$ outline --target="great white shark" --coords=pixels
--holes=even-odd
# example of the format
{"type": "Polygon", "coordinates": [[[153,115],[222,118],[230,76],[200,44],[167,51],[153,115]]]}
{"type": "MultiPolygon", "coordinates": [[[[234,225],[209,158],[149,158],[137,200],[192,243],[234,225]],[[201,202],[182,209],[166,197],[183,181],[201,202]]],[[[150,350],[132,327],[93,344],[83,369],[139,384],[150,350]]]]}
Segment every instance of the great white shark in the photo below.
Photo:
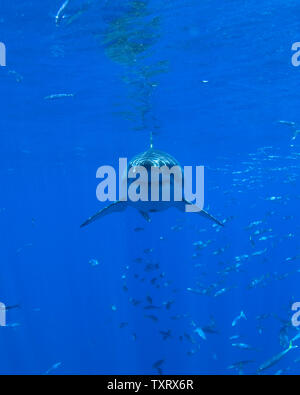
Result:
{"type": "MultiPolygon", "coordinates": [[[[85,227],[90,224],[103,217],[110,214],[124,211],[127,207],[131,206],[138,210],[145,219],[149,222],[151,221],[150,214],[153,213],[163,211],[171,207],[175,207],[181,211],[186,212],[186,205],[192,204],[184,199],[181,201],[161,201],[156,202],[150,201],[144,202],[146,201],[133,202],[129,200],[125,201],[120,200],[112,203],[89,218],[81,225],[81,228],[85,227]]],[[[150,149],[135,156],[128,164],[128,173],[132,168],[143,167],[150,173],[152,167],[156,167],[161,168],[165,166],[170,169],[177,166],[181,167],[178,161],[168,153],[154,149],[151,143],[150,149]]],[[[199,210],[198,214],[220,226],[224,226],[224,224],[204,210],[199,210]]]]}

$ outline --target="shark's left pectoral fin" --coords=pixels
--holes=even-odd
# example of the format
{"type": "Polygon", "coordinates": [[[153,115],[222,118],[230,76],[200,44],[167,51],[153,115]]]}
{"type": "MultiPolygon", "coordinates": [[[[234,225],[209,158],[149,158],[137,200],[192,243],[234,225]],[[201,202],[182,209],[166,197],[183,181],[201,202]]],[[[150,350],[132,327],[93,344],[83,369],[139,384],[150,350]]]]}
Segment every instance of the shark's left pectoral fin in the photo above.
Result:
{"type": "MultiPolygon", "coordinates": [[[[200,210],[199,208],[199,211],[194,211],[203,217],[212,221],[220,226],[224,227],[224,224],[214,217],[204,210],[200,210]]],[[[187,211],[185,210],[185,206],[187,205],[191,205],[193,204],[187,201],[184,201],[181,210],[187,211]]]]}
{"type": "Polygon", "coordinates": [[[102,209],[97,213],[91,217],[80,226],[82,228],[90,224],[103,217],[112,213],[120,212],[125,210],[127,206],[127,203],[122,201],[117,201],[102,209]]]}

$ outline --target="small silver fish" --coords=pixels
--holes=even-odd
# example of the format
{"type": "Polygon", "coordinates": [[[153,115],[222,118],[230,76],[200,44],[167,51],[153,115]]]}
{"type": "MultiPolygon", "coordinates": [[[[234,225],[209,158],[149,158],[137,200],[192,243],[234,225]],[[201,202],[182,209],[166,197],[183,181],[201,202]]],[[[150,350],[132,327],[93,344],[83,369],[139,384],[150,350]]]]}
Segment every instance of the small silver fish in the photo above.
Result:
{"type": "Polygon", "coordinates": [[[242,319],[247,320],[247,318],[243,311],[242,311],[238,317],[236,317],[232,323],[232,327],[236,327],[237,323],[242,319]]]}
{"type": "Polygon", "coordinates": [[[66,0],[60,8],[57,13],[55,17],[56,26],[59,26],[60,24],[62,19],[64,18],[63,13],[68,5],[70,1],[71,0],[66,0]]]}
{"type": "Polygon", "coordinates": [[[45,373],[45,375],[49,375],[52,371],[57,370],[62,364],[63,363],[59,362],[55,364],[45,373]]]}
{"type": "Polygon", "coordinates": [[[72,94],[54,94],[52,95],[47,96],[43,99],[48,100],[52,100],[66,98],[73,97],[76,95],[72,94]]]}

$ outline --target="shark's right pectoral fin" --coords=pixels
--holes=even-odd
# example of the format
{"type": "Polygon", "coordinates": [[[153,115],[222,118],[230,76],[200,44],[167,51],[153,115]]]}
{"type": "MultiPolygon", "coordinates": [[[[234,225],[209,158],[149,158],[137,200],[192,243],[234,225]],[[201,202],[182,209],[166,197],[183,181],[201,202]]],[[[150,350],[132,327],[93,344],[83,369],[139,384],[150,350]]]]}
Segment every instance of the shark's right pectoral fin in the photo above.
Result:
{"type": "Polygon", "coordinates": [[[205,218],[206,218],[218,225],[222,227],[224,227],[224,223],[220,222],[218,219],[206,212],[206,211],[203,210],[198,213],[205,218]]]}
{"type": "MultiPolygon", "coordinates": [[[[200,210],[195,212],[199,214],[203,217],[209,220],[222,227],[224,227],[224,223],[223,223],[213,216],[204,210],[202,210],[198,209],[200,210]]],[[[185,200],[184,200],[180,207],[182,211],[185,211],[185,206],[187,205],[191,205],[193,204],[189,202],[185,200]]]]}
{"type": "Polygon", "coordinates": [[[117,201],[102,209],[97,213],[91,217],[80,226],[82,228],[90,224],[103,217],[112,213],[121,212],[125,210],[127,206],[127,203],[122,201],[117,201]]]}

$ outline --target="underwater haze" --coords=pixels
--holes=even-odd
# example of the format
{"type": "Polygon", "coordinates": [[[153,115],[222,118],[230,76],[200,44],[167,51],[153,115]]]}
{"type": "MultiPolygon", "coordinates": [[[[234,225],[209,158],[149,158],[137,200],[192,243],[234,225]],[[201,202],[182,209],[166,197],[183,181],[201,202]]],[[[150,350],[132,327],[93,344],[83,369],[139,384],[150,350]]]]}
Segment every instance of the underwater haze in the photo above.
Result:
{"type": "Polygon", "coordinates": [[[299,20],[300,2],[293,0],[170,0],[0,0],[0,35],[2,64],[0,68],[0,302],[1,316],[6,316],[6,325],[0,327],[0,374],[51,375],[123,375],[182,374],[209,375],[300,374],[300,327],[291,306],[300,301],[299,203],[300,137],[299,91],[300,69],[293,59],[292,45],[300,40],[299,20]],[[96,170],[103,165],[118,167],[119,158],[131,158],[149,148],[151,135],[154,147],[175,157],[182,166],[205,166],[205,210],[223,223],[223,227],[197,214],[181,212],[173,208],[150,214],[151,223],[132,208],[106,216],[84,228],[79,225],[108,204],[96,199],[96,170]]]}

